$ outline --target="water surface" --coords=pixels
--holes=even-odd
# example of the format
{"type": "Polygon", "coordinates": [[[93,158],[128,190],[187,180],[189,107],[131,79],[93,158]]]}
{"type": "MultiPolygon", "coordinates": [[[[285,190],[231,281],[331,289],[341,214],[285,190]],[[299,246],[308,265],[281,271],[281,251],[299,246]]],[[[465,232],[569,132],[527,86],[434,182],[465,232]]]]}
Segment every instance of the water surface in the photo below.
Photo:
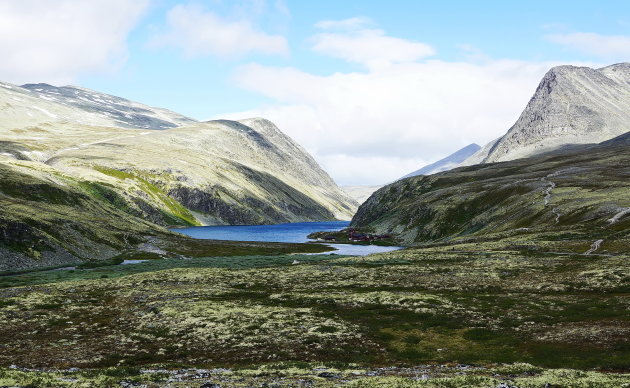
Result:
{"type": "MultiPolygon", "coordinates": [[[[308,222],[267,225],[229,226],[213,226],[193,227],[171,230],[199,239],[208,239],[238,241],[280,242],[291,243],[301,243],[313,241],[306,237],[311,233],[321,231],[338,231],[349,226],[349,221],[331,221],[327,222],[308,222]]],[[[402,247],[387,247],[371,245],[331,244],[327,243],[326,245],[336,248],[335,254],[360,256],[374,253],[385,252],[400,249],[402,247]]]]}

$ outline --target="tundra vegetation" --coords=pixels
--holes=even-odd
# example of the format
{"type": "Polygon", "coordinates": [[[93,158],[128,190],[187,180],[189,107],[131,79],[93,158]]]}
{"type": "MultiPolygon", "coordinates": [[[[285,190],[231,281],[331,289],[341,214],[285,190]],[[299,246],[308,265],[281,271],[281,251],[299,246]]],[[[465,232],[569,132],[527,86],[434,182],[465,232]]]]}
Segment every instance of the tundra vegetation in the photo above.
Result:
{"type": "Polygon", "coordinates": [[[422,246],[365,257],[346,257],[328,254],[312,255],[243,256],[153,260],[137,264],[4,276],[0,281],[0,322],[0,385],[69,386],[109,386],[123,382],[157,386],[186,386],[210,383],[226,386],[259,386],[263,384],[370,387],[496,386],[502,382],[521,387],[605,387],[630,385],[630,316],[630,271],[626,254],[630,241],[622,238],[613,244],[601,243],[606,253],[583,254],[584,247],[571,241],[545,239],[546,235],[534,233],[485,241],[463,241],[422,246]]]}

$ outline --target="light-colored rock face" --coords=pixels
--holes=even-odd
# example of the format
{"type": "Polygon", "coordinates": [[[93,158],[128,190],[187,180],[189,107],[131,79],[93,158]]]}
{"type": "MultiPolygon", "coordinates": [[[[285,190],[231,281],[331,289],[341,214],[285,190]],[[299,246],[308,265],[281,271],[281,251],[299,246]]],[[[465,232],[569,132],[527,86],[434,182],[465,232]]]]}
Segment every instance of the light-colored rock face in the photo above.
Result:
{"type": "Polygon", "coordinates": [[[75,87],[64,90],[71,96],[55,95],[58,89],[33,87],[34,92],[10,84],[0,84],[0,163],[22,170],[35,170],[55,180],[55,175],[64,175],[109,185],[127,199],[129,205],[150,220],[164,224],[171,222],[161,215],[166,213],[194,224],[247,224],[350,219],[358,204],[337,187],[333,181],[304,150],[269,121],[262,119],[250,119],[239,122],[223,120],[206,122],[197,122],[165,110],[147,107],[141,108],[147,120],[132,115],[128,122],[123,122],[118,114],[125,111],[126,107],[138,107],[142,105],[127,101],[124,105],[114,98],[88,91],[92,99],[103,100],[105,105],[117,105],[118,113],[94,107],[101,101],[92,104],[74,97],[75,87]],[[135,129],[143,123],[169,125],[161,130],[135,129]]]}
{"type": "Polygon", "coordinates": [[[434,163],[427,165],[420,169],[404,176],[400,179],[421,175],[429,175],[449,170],[458,166],[468,158],[480,150],[480,146],[473,143],[434,163]]]}
{"type": "Polygon", "coordinates": [[[482,147],[459,164],[455,167],[459,167],[479,164],[483,162],[488,156],[489,152],[491,151],[493,147],[501,138],[497,138],[482,147]]]}
{"type": "Polygon", "coordinates": [[[360,204],[366,201],[372,194],[383,186],[342,186],[341,189],[360,204]]]}
{"type": "MultiPolygon", "coordinates": [[[[504,136],[491,146],[487,155],[483,157],[482,162],[490,162],[505,161],[534,155],[553,150],[569,144],[598,143],[622,134],[630,130],[630,63],[622,63],[599,69],[593,69],[586,67],[562,66],[551,69],[544,77],[531,100],[517,121],[504,136]]],[[[474,161],[483,155],[481,151],[474,161]]]]}

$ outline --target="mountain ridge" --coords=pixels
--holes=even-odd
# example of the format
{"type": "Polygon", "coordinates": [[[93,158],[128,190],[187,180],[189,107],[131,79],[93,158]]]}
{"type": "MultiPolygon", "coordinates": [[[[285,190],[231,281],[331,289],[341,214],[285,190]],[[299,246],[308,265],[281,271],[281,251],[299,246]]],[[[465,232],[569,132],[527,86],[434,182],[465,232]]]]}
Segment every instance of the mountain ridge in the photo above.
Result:
{"type": "Polygon", "coordinates": [[[163,108],[156,108],[120,97],[96,91],[91,89],[70,85],[58,87],[44,83],[20,85],[21,87],[44,99],[70,106],[89,112],[105,116],[123,127],[150,129],[165,129],[193,123],[198,121],[163,108]]]}
{"type": "Polygon", "coordinates": [[[439,160],[433,163],[427,165],[417,170],[402,177],[401,179],[419,175],[429,175],[454,168],[469,157],[482,148],[474,142],[439,160]]]}

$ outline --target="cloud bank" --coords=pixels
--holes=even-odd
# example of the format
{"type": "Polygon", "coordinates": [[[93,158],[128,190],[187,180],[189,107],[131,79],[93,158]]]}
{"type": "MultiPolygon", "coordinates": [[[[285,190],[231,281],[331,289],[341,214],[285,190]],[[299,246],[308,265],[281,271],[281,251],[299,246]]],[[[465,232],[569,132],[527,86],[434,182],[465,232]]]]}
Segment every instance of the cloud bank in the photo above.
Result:
{"type": "Polygon", "coordinates": [[[386,67],[394,63],[413,62],[435,54],[435,50],[430,46],[424,43],[411,41],[388,36],[382,30],[365,28],[365,25],[370,23],[369,19],[356,17],[339,21],[324,21],[317,23],[316,27],[326,30],[341,30],[337,32],[325,32],[314,35],[314,40],[313,50],[319,53],[351,62],[358,63],[370,68],[386,67]]]}
{"type": "Polygon", "coordinates": [[[385,32],[365,29],[366,20],[355,18],[337,22],[327,21],[318,23],[317,27],[339,31],[314,34],[312,49],[321,54],[366,66],[364,71],[317,75],[292,67],[281,67],[252,64],[241,66],[233,77],[240,87],[273,99],[274,103],[250,111],[233,113],[228,117],[262,116],[270,119],[309,150],[339,184],[364,184],[370,185],[387,183],[474,142],[483,144],[503,134],[518,118],[545,72],[557,63],[544,63],[483,58],[473,62],[454,62],[425,59],[436,51],[428,44],[386,36],[385,32]]]}
{"type": "Polygon", "coordinates": [[[283,36],[268,34],[255,28],[251,21],[244,17],[236,20],[228,20],[195,4],[174,6],[167,14],[167,30],[154,38],[150,44],[157,46],[167,46],[179,48],[189,57],[212,55],[223,57],[237,57],[252,52],[277,55],[287,55],[289,51],[287,40],[283,36]]]}
{"type": "Polygon", "coordinates": [[[547,35],[545,39],[563,46],[568,49],[584,54],[591,55],[607,60],[629,61],[630,57],[630,36],[616,35],[602,35],[594,33],[574,32],[576,33],[557,34],[547,35]]]}
{"type": "Polygon", "coordinates": [[[31,0],[5,0],[0,3],[0,50],[2,57],[0,64],[0,72],[4,81],[20,84],[28,82],[44,82],[62,84],[73,82],[81,73],[100,71],[109,71],[123,64],[127,56],[126,41],[128,34],[148,7],[148,0],[129,1],[125,0],[49,0],[45,1],[31,0]]]}

